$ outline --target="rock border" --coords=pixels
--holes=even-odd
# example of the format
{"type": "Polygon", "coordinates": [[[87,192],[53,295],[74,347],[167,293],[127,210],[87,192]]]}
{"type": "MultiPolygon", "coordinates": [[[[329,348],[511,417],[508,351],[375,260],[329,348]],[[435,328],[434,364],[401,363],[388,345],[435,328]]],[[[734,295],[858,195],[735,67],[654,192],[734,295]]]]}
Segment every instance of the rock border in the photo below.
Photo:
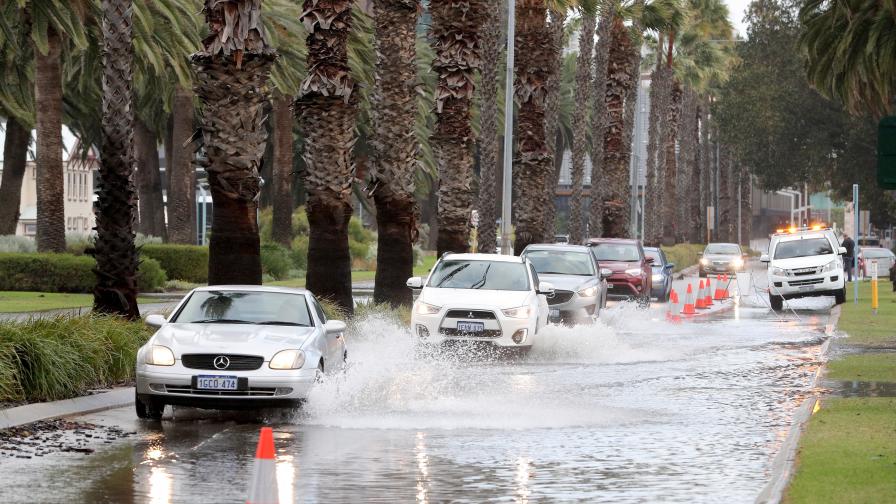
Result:
{"type": "Polygon", "coordinates": [[[50,402],[36,403],[0,410],[0,429],[6,429],[39,421],[85,414],[122,407],[133,404],[135,391],[134,387],[121,387],[97,394],[50,402]]]}

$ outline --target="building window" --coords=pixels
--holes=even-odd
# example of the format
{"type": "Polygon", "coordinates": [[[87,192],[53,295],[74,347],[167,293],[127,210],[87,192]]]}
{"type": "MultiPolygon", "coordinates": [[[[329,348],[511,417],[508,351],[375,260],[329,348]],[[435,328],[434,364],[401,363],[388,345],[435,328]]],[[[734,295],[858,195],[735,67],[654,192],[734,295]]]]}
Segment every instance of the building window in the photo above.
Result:
{"type": "Polygon", "coordinates": [[[24,231],[26,236],[32,236],[36,235],[36,224],[25,224],[24,227],[24,231]]]}

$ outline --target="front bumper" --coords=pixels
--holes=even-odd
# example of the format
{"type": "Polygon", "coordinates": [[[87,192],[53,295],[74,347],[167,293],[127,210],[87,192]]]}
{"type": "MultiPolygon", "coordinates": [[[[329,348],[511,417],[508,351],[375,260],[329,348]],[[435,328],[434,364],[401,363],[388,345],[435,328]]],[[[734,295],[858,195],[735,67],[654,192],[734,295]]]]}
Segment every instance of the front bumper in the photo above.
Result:
{"type": "Polygon", "coordinates": [[[718,263],[711,262],[707,264],[699,263],[699,272],[706,274],[732,274],[744,271],[745,264],[736,265],[732,262],[718,263]]]}
{"type": "Polygon", "coordinates": [[[581,296],[576,292],[559,290],[555,292],[555,299],[548,298],[548,304],[551,311],[550,322],[576,322],[590,320],[595,313],[598,302],[601,293],[599,289],[594,296],[586,297],[581,296]],[[556,302],[559,300],[564,300],[561,302],[556,302]]]}
{"type": "Polygon", "coordinates": [[[633,277],[626,275],[614,275],[607,280],[607,285],[608,289],[607,294],[608,298],[618,299],[623,298],[639,297],[644,295],[645,287],[645,281],[640,277],[633,277]]]}
{"type": "Polygon", "coordinates": [[[820,296],[830,296],[842,290],[845,284],[843,271],[831,271],[826,273],[795,277],[789,276],[777,276],[769,275],[770,291],[771,295],[779,295],[787,299],[820,296]]]}
{"type": "Polygon", "coordinates": [[[413,333],[421,343],[436,346],[449,341],[489,343],[503,347],[527,347],[533,344],[537,322],[536,315],[532,314],[526,319],[507,318],[500,310],[492,310],[481,308],[451,308],[443,307],[439,313],[430,315],[413,314],[411,328],[413,333]],[[457,323],[462,321],[479,322],[483,323],[485,331],[481,333],[462,333],[457,330],[457,323]],[[471,312],[477,317],[448,317],[449,312],[471,312]],[[525,338],[519,343],[514,342],[512,336],[518,331],[525,331],[525,338]],[[481,318],[487,312],[492,318],[481,318]]]}
{"type": "Polygon", "coordinates": [[[251,371],[208,370],[185,368],[178,359],[174,366],[156,366],[139,363],[136,372],[136,388],[138,396],[151,399],[166,404],[215,409],[246,409],[295,405],[304,401],[317,378],[317,368],[305,368],[297,370],[273,370],[266,367],[251,371]],[[236,376],[241,390],[231,391],[200,390],[194,387],[194,377],[201,375],[236,376]]]}

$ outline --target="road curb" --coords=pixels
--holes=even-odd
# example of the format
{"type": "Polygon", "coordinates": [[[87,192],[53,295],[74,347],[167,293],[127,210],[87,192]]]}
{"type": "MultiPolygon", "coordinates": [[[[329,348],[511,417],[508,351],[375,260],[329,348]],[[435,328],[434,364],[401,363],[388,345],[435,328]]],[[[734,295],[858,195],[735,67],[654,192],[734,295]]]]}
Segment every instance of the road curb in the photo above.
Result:
{"type": "Polygon", "coordinates": [[[36,403],[0,410],[0,429],[5,429],[44,420],[90,413],[117,408],[133,404],[134,398],[134,387],[124,387],[113,389],[107,392],[86,396],[50,402],[36,403]]]}
{"type": "MultiPolygon", "coordinates": [[[[785,491],[794,472],[797,453],[798,443],[804,427],[811,416],[817,403],[820,399],[820,394],[816,392],[806,399],[797,409],[794,415],[793,423],[781,448],[773,461],[770,480],[760,493],[756,500],[756,504],[777,504],[781,502],[785,491]]],[[[821,348],[819,359],[822,363],[815,374],[811,388],[816,390],[823,375],[828,353],[831,345],[833,335],[841,314],[841,305],[835,305],[825,326],[825,334],[827,338],[821,348]]]]}

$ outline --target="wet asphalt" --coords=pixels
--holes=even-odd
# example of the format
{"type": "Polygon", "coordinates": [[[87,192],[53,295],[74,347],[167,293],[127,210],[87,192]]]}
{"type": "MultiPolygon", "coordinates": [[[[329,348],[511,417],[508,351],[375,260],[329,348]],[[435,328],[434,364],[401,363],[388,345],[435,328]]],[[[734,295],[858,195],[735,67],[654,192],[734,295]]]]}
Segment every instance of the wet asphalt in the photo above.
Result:
{"type": "Polygon", "coordinates": [[[356,325],[349,340],[351,367],[343,374],[326,377],[301,411],[234,413],[169,408],[162,422],[139,421],[130,407],[81,416],[37,436],[0,437],[0,497],[4,502],[243,503],[260,425],[274,427],[280,502],[752,502],[769,477],[771,463],[791,425],[795,409],[813,390],[831,301],[822,298],[799,301],[780,314],[770,312],[758,290],[765,278],[757,274],[739,279],[743,296],[727,310],[679,324],[666,321],[664,304],[643,312],[626,303],[615,303],[594,326],[552,327],[527,355],[506,358],[470,353],[435,356],[418,356],[411,334],[391,320],[373,318],[356,325]]]}

